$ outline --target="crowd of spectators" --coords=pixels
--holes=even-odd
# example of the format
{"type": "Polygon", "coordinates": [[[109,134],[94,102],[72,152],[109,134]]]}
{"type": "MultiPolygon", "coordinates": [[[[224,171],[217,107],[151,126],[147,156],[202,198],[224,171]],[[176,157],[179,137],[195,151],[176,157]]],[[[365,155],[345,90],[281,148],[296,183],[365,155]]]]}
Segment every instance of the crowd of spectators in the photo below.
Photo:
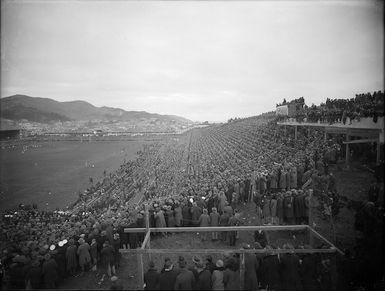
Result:
{"type": "MultiPolygon", "coordinates": [[[[75,276],[84,271],[100,272],[102,282],[105,276],[113,276],[119,266],[119,248],[137,248],[143,240],[143,233],[125,233],[124,228],[145,227],[144,209],[149,208],[151,226],[159,227],[188,226],[235,226],[241,224],[237,210],[241,203],[256,202],[255,210],[260,224],[294,224],[307,223],[309,190],[314,190],[314,195],[336,195],[336,181],[328,170],[329,164],[337,161],[340,147],[332,140],[325,140],[322,132],[316,129],[299,131],[299,139],[294,141],[293,134],[276,124],[276,120],[272,114],[238,120],[234,122],[193,130],[179,137],[169,138],[162,143],[145,146],[135,161],[124,163],[118,171],[106,177],[82,195],[76,203],[67,210],[41,211],[33,207],[23,206],[16,210],[5,213],[1,222],[2,262],[8,274],[7,284],[13,288],[25,288],[28,284],[34,288],[42,287],[53,288],[68,276],[75,276]],[[132,198],[141,196],[145,199],[138,205],[132,203],[132,198]]],[[[237,232],[220,232],[201,236],[202,240],[221,240],[234,246],[237,232]]]]}
{"type": "MultiPolygon", "coordinates": [[[[375,91],[373,94],[369,93],[357,94],[355,98],[347,99],[333,99],[327,98],[326,102],[322,103],[318,106],[314,105],[309,106],[305,105],[300,108],[291,118],[295,118],[299,122],[307,121],[308,122],[316,122],[333,124],[341,122],[345,124],[352,124],[353,121],[360,121],[361,118],[371,118],[376,123],[379,117],[384,117],[384,92],[380,91],[375,91]]],[[[280,105],[288,104],[284,102],[280,105]]],[[[281,118],[285,118],[283,115],[281,118]]]]}
{"type": "MultiPolygon", "coordinates": [[[[263,246],[257,242],[252,246],[243,243],[242,248],[246,250],[266,248],[266,254],[246,253],[244,259],[244,273],[240,269],[240,255],[232,252],[225,253],[214,261],[212,255],[207,255],[204,259],[196,255],[192,257],[192,261],[188,262],[182,255],[178,259],[175,263],[167,256],[164,260],[164,265],[157,268],[153,261],[149,261],[149,267],[144,276],[145,290],[240,290],[241,284],[245,290],[337,290],[337,282],[334,258],[328,255],[304,254],[295,254],[290,252],[285,254],[278,254],[273,251],[278,247],[267,245],[263,246]]],[[[280,247],[289,251],[295,247],[288,243],[280,247]]],[[[296,246],[302,248],[310,248],[310,246],[296,246]]],[[[347,287],[342,285],[338,287],[347,287]]]]}

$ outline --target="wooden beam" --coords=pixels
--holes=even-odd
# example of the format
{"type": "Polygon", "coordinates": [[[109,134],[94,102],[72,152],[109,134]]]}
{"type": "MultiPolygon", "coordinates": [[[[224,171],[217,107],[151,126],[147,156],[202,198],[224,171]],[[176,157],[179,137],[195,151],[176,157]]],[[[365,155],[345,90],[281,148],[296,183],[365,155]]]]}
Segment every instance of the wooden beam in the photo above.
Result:
{"type": "Polygon", "coordinates": [[[302,230],[306,229],[307,225],[265,225],[261,226],[229,226],[223,227],[217,226],[219,227],[183,227],[179,228],[177,227],[155,228],[150,228],[151,232],[200,232],[223,231],[254,231],[261,230],[265,231],[290,230],[302,230]]]}
{"type": "Polygon", "coordinates": [[[343,144],[354,144],[365,143],[374,142],[378,142],[378,138],[374,139],[364,139],[354,140],[348,141],[344,141],[343,144]]]}
{"type": "Polygon", "coordinates": [[[144,285],[144,275],[143,258],[143,254],[138,252],[137,253],[138,270],[139,274],[139,286],[140,290],[142,290],[144,285]]]}
{"type": "Polygon", "coordinates": [[[149,241],[151,232],[149,230],[146,234],[142,244],[141,249],[145,249],[148,241],[149,241]]]}
{"type": "Polygon", "coordinates": [[[326,249],[275,249],[271,250],[261,249],[233,249],[229,248],[225,249],[119,249],[119,252],[123,254],[162,254],[181,253],[179,254],[190,253],[204,254],[221,253],[229,252],[236,253],[241,253],[264,254],[272,254],[299,253],[303,254],[312,253],[332,253],[339,252],[344,253],[340,251],[335,247],[331,247],[326,249]]]}
{"type": "Polygon", "coordinates": [[[322,240],[329,244],[332,248],[333,249],[334,249],[339,253],[342,255],[344,255],[344,252],[343,252],[339,249],[332,243],[323,236],[313,229],[312,227],[308,226],[309,230],[322,240]]]}
{"type": "Polygon", "coordinates": [[[126,233],[134,233],[143,232],[145,233],[147,231],[146,228],[125,228],[124,231],[126,233]]]}
{"type": "MultiPolygon", "coordinates": [[[[307,225],[264,225],[260,226],[229,226],[223,227],[217,226],[219,227],[175,227],[153,228],[149,228],[151,232],[199,232],[220,231],[253,231],[261,230],[266,231],[289,230],[287,231],[294,230],[302,230],[306,229],[307,225]]],[[[125,228],[124,231],[129,233],[134,232],[146,232],[146,228],[125,228]]]]}

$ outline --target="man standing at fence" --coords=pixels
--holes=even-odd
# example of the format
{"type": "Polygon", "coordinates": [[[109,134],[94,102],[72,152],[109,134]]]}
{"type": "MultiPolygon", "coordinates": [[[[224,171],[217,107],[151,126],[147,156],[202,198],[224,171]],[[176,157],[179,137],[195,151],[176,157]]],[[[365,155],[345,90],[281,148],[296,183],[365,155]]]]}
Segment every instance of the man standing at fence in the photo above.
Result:
{"type": "MultiPolygon", "coordinates": [[[[203,209],[203,213],[201,214],[199,218],[198,223],[200,227],[209,227],[210,225],[210,215],[209,217],[207,209],[203,209]]],[[[201,237],[202,241],[206,241],[207,239],[207,233],[208,232],[204,231],[201,233],[201,237]]]]}
{"type": "MultiPolygon", "coordinates": [[[[212,213],[210,215],[210,226],[213,227],[217,227],[219,224],[219,215],[216,207],[213,207],[212,209],[212,213]]],[[[218,232],[214,232],[216,231],[212,232],[212,240],[214,241],[218,240],[218,232]]]]}
{"type": "MultiPolygon", "coordinates": [[[[249,290],[253,291],[258,290],[257,269],[258,271],[259,265],[257,259],[255,255],[256,254],[249,253],[245,253],[244,256],[244,290],[249,290]]],[[[245,244],[241,247],[246,250],[250,249],[250,245],[246,244],[245,244]]]]}

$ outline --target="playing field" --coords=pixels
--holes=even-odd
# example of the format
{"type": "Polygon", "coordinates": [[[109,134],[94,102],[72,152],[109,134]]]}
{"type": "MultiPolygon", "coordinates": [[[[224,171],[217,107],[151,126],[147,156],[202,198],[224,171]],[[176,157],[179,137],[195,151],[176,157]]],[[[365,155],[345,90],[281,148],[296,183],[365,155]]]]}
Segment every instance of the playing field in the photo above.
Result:
{"type": "Polygon", "coordinates": [[[19,146],[12,148],[0,149],[0,211],[15,207],[20,203],[29,204],[36,203],[40,209],[53,209],[57,207],[63,209],[70,203],[75,201],[78,196],[78,191],[83,191],[90,186],[90,176],[95,184],[103,175],[104,169],[109,174],[117,169],[124,160],[130,160],[135,158],[137,152],[146,141],[140,139],[127,141],[93,141],[89,142],[71,141],[35,142],[26,146],[19,146]]]}

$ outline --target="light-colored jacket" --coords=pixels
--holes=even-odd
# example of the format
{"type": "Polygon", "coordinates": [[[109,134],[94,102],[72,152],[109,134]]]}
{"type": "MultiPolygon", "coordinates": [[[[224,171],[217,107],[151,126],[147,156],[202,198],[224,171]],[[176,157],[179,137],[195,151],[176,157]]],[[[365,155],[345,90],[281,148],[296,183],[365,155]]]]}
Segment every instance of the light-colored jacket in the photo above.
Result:
{"type": "Polygon", "coordinates": [[[212,290],[224,290],[224,286],[223,277],[224,279],[223,271],[219,270],[214,270],[214,272],[212,274],[212,290]]]}

